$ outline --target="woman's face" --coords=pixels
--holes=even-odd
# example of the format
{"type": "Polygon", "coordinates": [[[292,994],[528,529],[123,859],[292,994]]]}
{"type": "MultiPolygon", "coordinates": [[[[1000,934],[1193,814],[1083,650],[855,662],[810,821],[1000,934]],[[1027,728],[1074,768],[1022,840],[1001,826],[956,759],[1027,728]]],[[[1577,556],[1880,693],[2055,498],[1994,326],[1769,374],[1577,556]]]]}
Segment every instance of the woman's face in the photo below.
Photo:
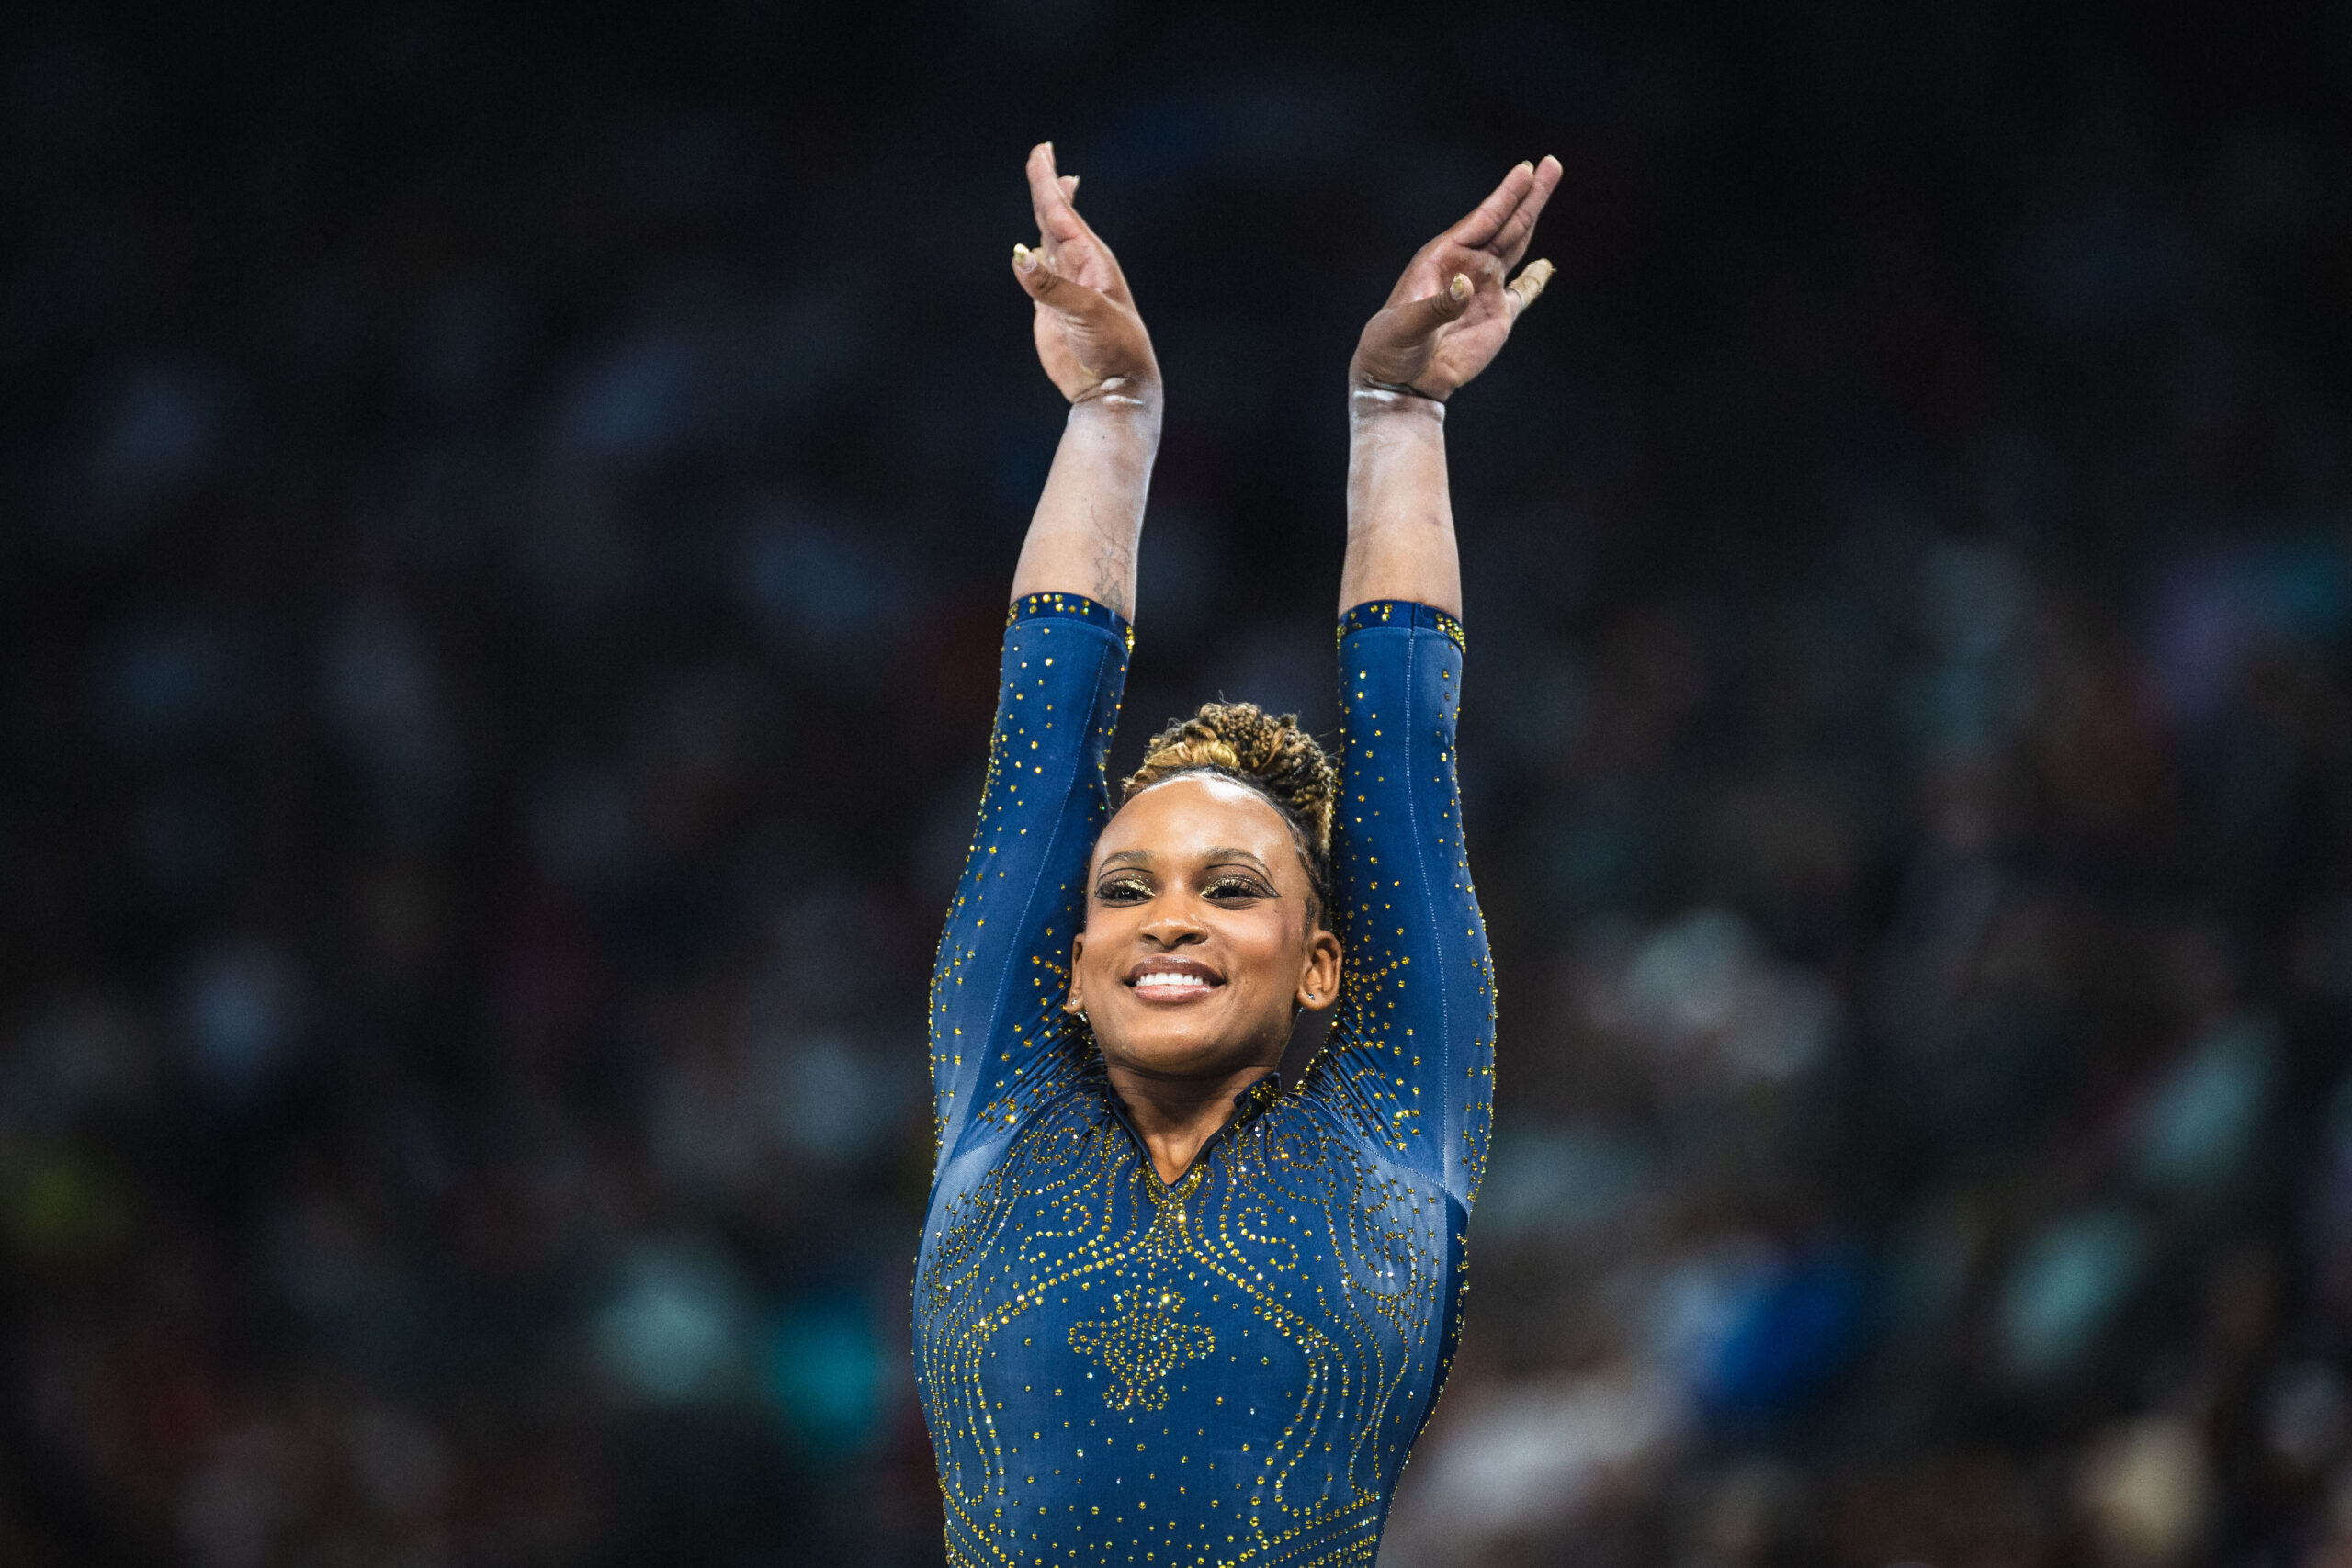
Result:
{"type": "Polygon", "coordinates": [[[1279,811],[1250,788],[1212,774],[1186,774],[1151,787],[1124,805],[1105,828],[1092,857],[1084,931],[1075,939],[1069,1009],[1085,1012],[1109,1065],[1157,1077],[1215,1078],[1251,1066],[1273,1066],[1289,1038],[1296,1007],[1322,1010],[1336,1000],[1340,957],[1338,941],[1316,919],[1310,882],[1295,837],[1279,811]]]}

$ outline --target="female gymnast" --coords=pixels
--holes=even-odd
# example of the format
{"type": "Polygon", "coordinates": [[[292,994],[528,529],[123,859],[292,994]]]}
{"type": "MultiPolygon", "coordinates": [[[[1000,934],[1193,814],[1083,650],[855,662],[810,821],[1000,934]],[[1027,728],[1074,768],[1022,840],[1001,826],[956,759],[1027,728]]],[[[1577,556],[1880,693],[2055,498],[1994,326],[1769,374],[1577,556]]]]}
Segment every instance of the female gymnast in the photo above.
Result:
{"type": "Polygon", "coordinates": [[[1351,436],[1338,648],[1344,728],[1336,763],[1289,717],[1217,702],[1160,733],[1113,806],[1103,767],[1130,649],[1136,554],[1163,405],[1154,350],[1114,256],[1081,217],[1046,143],[1026,165],[1041,243],[1013,251],[1044,368],[1072,407],[1016,568],[980,820],[938,952],[928,1011],[938,1152],[914,1294],[918,1375],[944,1499],[951,1564],[1373,1564],[1394,1484],[1442,1385],[1462,1319],[1467,1219],[1484,1168],[1492,1102],[1494,985],[1462,835],[1453,751],[1462,678],[1461,593],[1443,448],[1445,400],[1486,367],[1552,271],[1542,260],[1512,276],[1561,166],[1521,164],[1472,213],[1420,250],[1363,333],[1347,380],[1351,436]],[[1325,1044],[1294,1085],[1274,1072],[1301,1011],[1338,1010],[1325,1044]]]}

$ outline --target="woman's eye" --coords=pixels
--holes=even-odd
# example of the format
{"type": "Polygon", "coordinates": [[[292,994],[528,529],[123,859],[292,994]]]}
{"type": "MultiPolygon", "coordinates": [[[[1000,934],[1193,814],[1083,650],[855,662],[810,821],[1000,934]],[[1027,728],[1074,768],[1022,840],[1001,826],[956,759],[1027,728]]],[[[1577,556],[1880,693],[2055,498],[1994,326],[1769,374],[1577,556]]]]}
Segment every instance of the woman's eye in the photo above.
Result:
{"type": "Polygon", "coordinates": [[[1206,896],[1212,898],[1225,900],[1270,897],[1272,892],[1252,879],[1236,877],[1224,879],[1212,884],[1206,890],[1206,896]]]}
{"type": "Polygon", "coordinates": [[[1096,896],[1099,900],[1108,903],[1128,903],[1148,900],[1151,891],[1146,884],[1135,879],[1122,879],[1102,884],[1098,886],[1096,896]]]}

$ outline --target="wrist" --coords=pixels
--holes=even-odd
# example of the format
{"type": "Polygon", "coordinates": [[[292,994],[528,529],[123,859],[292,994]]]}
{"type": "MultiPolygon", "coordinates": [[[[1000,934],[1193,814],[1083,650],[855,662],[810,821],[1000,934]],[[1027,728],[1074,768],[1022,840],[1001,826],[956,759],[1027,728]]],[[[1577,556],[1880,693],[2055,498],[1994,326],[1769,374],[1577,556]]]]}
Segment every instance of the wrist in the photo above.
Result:
{"type": "Polygon", "coordinates": [[[1446,405],[1441,400],[1408,389],[1356,380],[1350,385],[1347,402],[1351,431],[1408,423],[1442,427],[1446,405]]]}
{"type": "Polygon", "coordinates": [[[1071,398],[1070,417],[1085,414],[1130,422],[1144,421],[1156,426],[1163,409],[1164,394],[1157,375],[1134,374],[1106,378],[1071,398]]]}
{"type": "MultiPolygon", "coordinates": [[[[1382,392],[1442,405],[1453,388],[1441,394],[1424,389],[1435,368],[1426,353],[1394,353],[1394,345],[1360,344],[1348,364],[1347,383],[1351,395],[1358,391],[1382,392]]],[[[1372,338],[1381,318],[1366,328],[1366,339],[1372,338]]]]}

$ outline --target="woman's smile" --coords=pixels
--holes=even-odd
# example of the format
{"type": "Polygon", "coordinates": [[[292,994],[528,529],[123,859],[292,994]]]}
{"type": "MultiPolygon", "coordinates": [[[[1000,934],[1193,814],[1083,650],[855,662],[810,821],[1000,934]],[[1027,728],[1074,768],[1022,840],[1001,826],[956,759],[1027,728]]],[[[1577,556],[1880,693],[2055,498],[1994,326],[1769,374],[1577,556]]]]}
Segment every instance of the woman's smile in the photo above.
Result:
{"type": "Polygon", "coordinates": [[[1170,955],[1143,959],[1130,969],[1126,983],[1138,998],[1157,1005],[1177,1005],[1204,999],[1225,984],[1224,976],[1209,964],[1197,959],[1170,955]]]}

